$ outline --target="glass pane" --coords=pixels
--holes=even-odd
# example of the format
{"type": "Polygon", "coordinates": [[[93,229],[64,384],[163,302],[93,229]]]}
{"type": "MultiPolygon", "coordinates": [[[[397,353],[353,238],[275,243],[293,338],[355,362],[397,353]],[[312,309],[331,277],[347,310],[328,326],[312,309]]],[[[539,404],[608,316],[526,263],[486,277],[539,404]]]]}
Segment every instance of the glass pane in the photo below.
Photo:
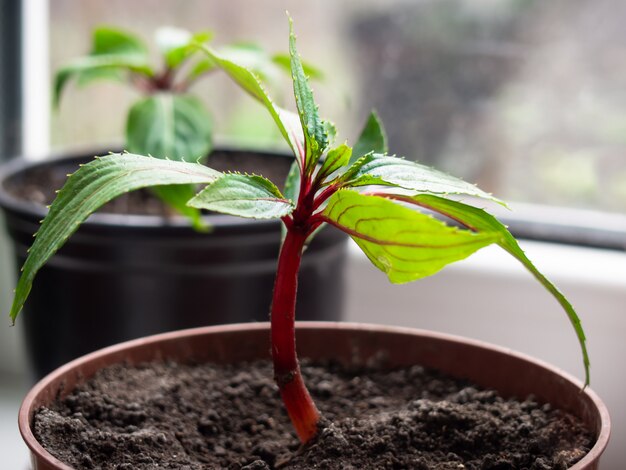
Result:
{"type": "MultiPolygon", "coordinates": [[[[314,84],[322,115],[335,121],[341,131],[339,138],[353,140],[370,108],[377,108],[386,125],[392,152],[439,167],[474,182],[506,199],[623,212],[626,208],[626,108],[625,28],[626,3],[615,0],[552,0],[455,0],[391,1],[359,0],[300,2],[231,0],[227,2],[134,0],[52,0],[51,5],[51,69],[89,50],[90,29],[101,23],[132,30],[152,44],[152,33],[158,26],[173,25],[193,30],[215,30],[215,45],[236,41],[255,41],[273,53],[287,50],[286,7],[294,18],[302,56],[322,69],[327,78],[314,84]]],[[[122,84],[104,83],[78,90],[73,84],[65,93],[60,110],[53,118],[53,145],[57,147],[81,144],[105,148],[122,143],[125,111],[138,95],[122,84]]],[[[193,88],[211,108],[221,137],[249,145],[270,146],[281,142],[263,110],[216,73],[193,88]]],[[[286,80],[274,88],[279,101],[290,103],[286,80]]]]}

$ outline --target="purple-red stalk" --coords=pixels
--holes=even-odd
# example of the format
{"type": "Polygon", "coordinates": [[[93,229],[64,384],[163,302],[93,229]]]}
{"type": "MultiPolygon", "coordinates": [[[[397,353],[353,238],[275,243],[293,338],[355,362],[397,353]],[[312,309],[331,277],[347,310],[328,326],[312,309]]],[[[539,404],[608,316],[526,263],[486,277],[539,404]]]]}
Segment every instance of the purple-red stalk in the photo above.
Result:
{"type": "Polygon", "coordinates": [[[206,73],[200,74],[191,79],[177,83],[175,83],[175,79],[176,69],[169,67],[162,72],[151,77],[147,77],[141,74],[136,72],[131,75],[131,81],[135,87],[145,94],[152,94],[161,91],[169,91],[175,93],[182,93],[186,92],[190,85],[198,79],[198,78],[206,73]]]}
{"type": "Polygon", "coordinates": [[[299,227],[294,227],[288,230],[280,252],[274,290],[271,314],[271,336],[274,376],[289,416],[301,442],[305,443],[315,436],[320,415],[303,381],[301,374],[296,352],[295,335],[295,310],[298,275],[303,247],[308,234],[299,227]]]}
{"type": "Polygon", "coordinates": [[[314,219],[314,212],[321,203],[315,197],[320,185],[305,170],[303,150],[298,144],[302,164],[300,168],[301,177],[300,192],[296,206],[292,214],[283,218],[287,231],[279,256],[271,310],[271,339],[274,376],[287,412],[302,444],[308,442],[317,434],[320,414],[303,381],[296,352],[295,329],[295,313],[298,276],[302,253],[306,240],[319,224],[314,219]]]}

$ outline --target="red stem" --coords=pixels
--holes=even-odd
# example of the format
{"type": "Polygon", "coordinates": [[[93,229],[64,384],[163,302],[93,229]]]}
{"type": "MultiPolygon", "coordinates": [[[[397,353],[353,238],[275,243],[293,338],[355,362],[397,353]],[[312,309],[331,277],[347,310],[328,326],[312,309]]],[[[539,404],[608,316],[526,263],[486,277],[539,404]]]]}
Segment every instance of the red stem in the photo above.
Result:
{"type": "Polygon", "coordinates": [[[331,196],[338,190],[338,187],[334,185],[331,185],[326,188],[316,197],[314,202],[313,209],[316,210],[331,196]]]}
{"type": "Polygon", "coordinates": [[[316,435],[320,415],[303,381],[296,353],[295,334],[295,311],[298,274],[303,248],[308,232],[300,226],[294,224],[288,230],[280,252],[274,290],[271,312],[271,332],[272,354],[274,368],[275,380],[279,388],[284,405],[301,442],[306,443],[316,435]]]}
{"type": "Polygon", "coordinates": [[[155,90],[168,91],[172,90],[175,71],[171,68],[167,67],[161,74],[154,77],[152,81],[154,86],[155,90]]]}
{"type": "Polygon", "coordinates": [[[205,77],[205,76],[215,72],[218,69],[216,68],[208,70],[198,74],[191,78],[187,78],[186,80],[181,82],[174,87],[177,92],[181,93],[185,92],[201,78],[205,77]]]}
{"type": "Polygon", "coordinates": [[[130,81],[137,89],[143,93],[148,94],[153,92],[153,87],[151,79],[147,78],[143,75],[133,72],[130,76],[130,81]]]}
{"type": "Polygon", "coordinates": [[[316,208],[337,189],[331,186],[316,198],[315,194],[319,188],[306,171],[306,155],[296,138],[297,149],[302,163],[300,167],[300,192],[295,210],[291,215],[283,218],[287,232],[281,248],[274,287],[271,315],[271,334],[272,354],[275,378],[285,407],[299,438],[302,443],[307,443],[317,434],[320,414],[303,381],[297,357],[295,335],[295,313],[298,276],[303,248],[308,237],[322,222],[319,215],[312,215],[316,208]]]}

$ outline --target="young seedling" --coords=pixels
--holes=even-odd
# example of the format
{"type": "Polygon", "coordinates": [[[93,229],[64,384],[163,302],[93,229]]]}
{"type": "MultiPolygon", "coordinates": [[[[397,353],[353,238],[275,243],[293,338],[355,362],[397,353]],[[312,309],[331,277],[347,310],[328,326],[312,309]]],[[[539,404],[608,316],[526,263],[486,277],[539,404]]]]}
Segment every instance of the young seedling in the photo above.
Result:
{"type": "MultiPolygon", "coordinates": [[[[178,161],[204,162],[212,149],[213,129],[211,115],[201,100],[190,91],[190,87],[199,80],[219,70],[212,59],[200,53],[198,48],[190,45],[209,43],[213,36],[211,32],[205,31],[193,34],[182,29],[167,27],[158,29],[155,34],[155,42],[159,51],[162,64],[159,70],[151,66],[148,48],[139,38],[128,32],[113,28],[101,26],[93,31],[91,53],[73,60],[57,71],[54,86],[54,103],[58,108],[63,90],[73,77],[80,86],[104,79],[126,82],[143,95],[129,110],[126,122],[126,148],[129,152],[178,161]]],[[[220,54],[245,65],[267,82],[276,82],[279,70],[286,68],[285,54],[270,55],[256,45],[247,43],[236,43],[221,47],[220,54]]],[[[185,205],[195,193],[195,187],[191,185],[158,186],[153,190],[165,203],[189,218],[196,229],[204,229],[199,210],[185,205]]],[[[311,65],[307,65],[307,71],[317,77],[322,74],[311,65]]]]}
{"type": "Polygon", "coordinates": [[[284,194],[271,182],[261,176],[218,172],[197,163],[169,161],[131,154],[105,156],[85,165],[70,177],[50,209],[33,244],[19,280],[11,313],[13,321],[26,300],[36,272],[92,212],[109,200],[127,191],[148,186],[180,184],[207,184],[205,188],[188,202],[189,206],[244,217],[263,219],[281,219],[286,230],[279,256],[271,310],[271,351],[278,388],[299,439],[308,443],[317,433],[320,415],[302,379],[296,353],[295,332],[296,293],[301,256],[308,239],[325,223],[349,234],[376,267],[386,273],[392,283],[403,283],[428,276],[490,244],[497,244],[521,262],[556,299],[564,309],[576,332],[582,350],[586,385],[589,379],[589,364],[582,327],[572,306],[550,281],[537,270],[505,227],[486,211],[459,201],[459,197],[467,196],[499,202],[494,197],[463,181],[422,165],[387,154],[385,134],[378,118],[373,113],[353,148],[344,143],[333,147],[334,126],[321,120],[296,47],[296,37],[290,27],[290,61],[297,112],[297,117],[274,105],[254,73],[203,45],[197,46],[244,89],[265,106],[294,153],[296,160],[284,194]],[[424,208],[444,215],[464,228],[453,227],[416,209],[424,208]]]}

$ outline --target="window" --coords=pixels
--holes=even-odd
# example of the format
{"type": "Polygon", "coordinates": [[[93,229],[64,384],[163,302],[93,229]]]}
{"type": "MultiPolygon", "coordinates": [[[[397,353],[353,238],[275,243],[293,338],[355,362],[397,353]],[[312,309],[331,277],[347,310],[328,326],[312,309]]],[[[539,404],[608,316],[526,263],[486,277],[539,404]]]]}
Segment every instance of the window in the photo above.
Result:
{"type": "MultiPolygon", "coordinates": [[[[303,56],[326,71],[326,79],[314,85],[325,117],[334,118],[349,138],[353,137],[369,109],[376,108],[387,125],[391,151],[438,167],[477,183],[507,200],[618,212],[626,210],[626,68],[619,66],[623,59],[625,5],[613,0],[594,1],[434,0],[417,2],[329,1],[288,5],[295,20],[303,56]]],[[[258,41],[272,52],[286,50],[284,2],[227,2],[98,1],[55,0],[50,3],[50,58],[53,70],[67,60],[86,52],[92,26],[103,23],[137,31],[148,43],[157,26],[172,25],[197,30],[209,28],[216,32],[216,44],[237,40],[258,41]]],[[[124,111],[133,93],[122,86],[104,83],[98,87],[65,94],[60,110],[52,115],[52,144],[54,148],[77,144],[106,147],[121,141],[124,111]]],[[[229,141],[270,145],[279,139],[263,110],[245,97],[240,97],[223,77],[214,77],[197,86],[218,119],[219,133],[229,141]]]]}
{"type": "MultiPolygon", "coordinates": [[[[104,151],[120,147],[123,138],[124,115],[135,94],[127,88],[107,81],[82,90],[72,83],[57,111],[50,110],[49,88],[53,72],[65,62],[88,51],[91,31],[95,25],[105,24],[131,30],[151,45],[154,29],[167,24],[195,31],[213,29],[216,45],[236,41],[254,41],[273,52],[286,51],[287,21],[283,11],[288,8],[295,21],[302,55],[325,72],[325,79],[314,84],[322,115],[336,121],[343,134],[337,138],[353,140],[369,110],[376,107],[387,127],[391,151],[438,167],[469,180],[513,203],[514,211],[500,213],[517,236],[624,250],[626,246],[626,111],[626,2],[615,0],[320,0],[309,2],[231,0],[208,2],[204,0],[5,0],[1,19],[8,20],[8,5],[24,4],[26,23],[25,69],[27,153],[60,152],[76,147],[104,151]]],[[[374,291],[367,282],[354,282],[352,295],[362,304],[354,304],[350,319],[378,321],[384,308],[397,316],[383,315],[386,322],[399,318],[387,301],[403,302],[406,322],[417,322],[414,305],[420,304],[426,314],[440,308],[444,314],[429,317],[433,328],[458,328],[455,332],[472,335],[487,322],[494,341],[525,349],[519,342],[521,328],[545,321],[542,300],[533,296],[541,289],[529,288],[487,251],[479,258],[417,286],[386,292],[386,286],[374,291]],[[527,299],[516,302],[506,318],[493,319],[490,304],[504,305],[474,289],[467,279],[477,282],[482,269],[482,287],[504,298],[514,289],[527,299]],[[467,291],[450,287],[457,280],[467,291]],[[375,299],[386,302],[377,309],[375,299]],[[464,295],[440,295],[454,291],[464,295]]],[[[552,252],[550,271],[577,299],[591,326],[590,336],[596,343],[594,362],[601,367],[594,386],[616,405],[612,410],[623,410],[619,370],[611,363],[623,347],[623,254],[580,249],[584,257],[569,248],[528,244],[531,253],[552,252]],[[573,269],[563,261],[577,258],[573,269]]],[[[196,86],[215,114],[220,140],[241,145],[280,146],[280,137],[263,109],[237,91],[225,78],[217,75],[196,86]]],[[[524,334],[525,340],[536,341],[537,352],[562,364],[560,343],[551,342],[563,324],[544,324],[543,341],[524,334]]],[[[0,340],[4,368],[16,370],[15,362],[21,358],[8,340],[0,340]]],[[[283,82],[274,92],[279,100],[290,98],[283,82]]],[[[355,264],[351,273],[357,278],[371,272],[355,264]]],[[[3,106],[11,96],[1,74],[3,106]]],[[[4,328],[0,334],[15,338],[15,332],[4,328]]],[[[614,421],[626,422],[624,413],[614,421]]],[[[17,67],[12,78],[19,83],[17,67]]]]}

